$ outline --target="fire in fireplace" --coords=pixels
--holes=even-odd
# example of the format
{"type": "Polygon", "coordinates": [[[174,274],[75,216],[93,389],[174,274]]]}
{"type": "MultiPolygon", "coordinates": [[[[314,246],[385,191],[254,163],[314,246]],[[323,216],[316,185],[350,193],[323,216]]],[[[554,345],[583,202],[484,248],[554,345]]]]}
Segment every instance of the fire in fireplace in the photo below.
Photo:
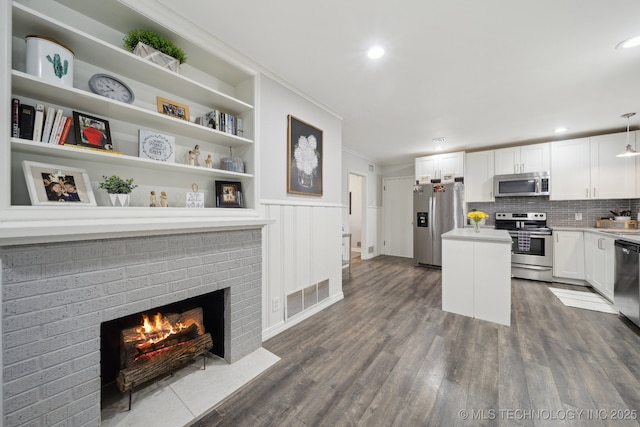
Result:
{"type": "Polygon", "coordinates": [[[122,393],[133,390],[156,378],[173,372],[193,359],[209,351],[224,358],[224,313],[225,289],[214,292],[103,323],[101,327],[101,372],[103,395],[103,403],[106,396],[116,389],[122,393]]]}
{"type": "Polygon", "coordinates": [[[118,387],[121,392],[125,392],[156,377],[172,371],[181,365],[197,356],[202,355],[213,347],[211,335],[205,331],[203,323],[203,315],[201,306],[179,314],[167,314],[157,313],[151,322],[147,314],[142,314],[142,323],[139,327],[126,328],[121,331],[120,356],[120,369],[117,380],[118,387]]]}

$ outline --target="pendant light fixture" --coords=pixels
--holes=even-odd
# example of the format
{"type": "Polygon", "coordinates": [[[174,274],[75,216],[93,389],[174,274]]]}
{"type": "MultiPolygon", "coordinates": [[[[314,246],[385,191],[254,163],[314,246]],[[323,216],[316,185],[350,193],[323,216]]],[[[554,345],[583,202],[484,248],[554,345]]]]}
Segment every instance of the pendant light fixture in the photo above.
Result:
{"type": "Polygon", "coordinates": [[[632,112],[624,114],[620,117],[627,118],[627,142],[625,151],[622,153],[617,155],[617,157],[627,157],[640,155],[640,152],[638,152],[634,150],[629,142],[630,135],[629,130],[629,119],[636,114],[635,112],[632,112]]]}

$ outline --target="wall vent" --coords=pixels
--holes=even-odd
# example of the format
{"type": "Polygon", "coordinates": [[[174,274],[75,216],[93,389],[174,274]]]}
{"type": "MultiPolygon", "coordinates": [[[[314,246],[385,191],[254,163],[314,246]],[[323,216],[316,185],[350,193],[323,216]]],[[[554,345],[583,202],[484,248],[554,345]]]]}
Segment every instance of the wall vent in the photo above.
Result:
{"type": "Polygon", "coordinates": [[[286,320],[314,306],[325,299],[329,298],[329,280],[327,279],[320,282],[303,289],[304,290],[297,291],[286,296],[286,307],[285,312],[286,320]]]}
{"type": "Polygon", "coordinates": [[[369,172],[374,172],[374,166],[373,164],[369,164],[368,167],[369,172]]]}
{"type": "Polygon", "coordinates": [[[369,246],[368,249],[368,253],[370,254],[374,253],[374,246],[369,246]]]}

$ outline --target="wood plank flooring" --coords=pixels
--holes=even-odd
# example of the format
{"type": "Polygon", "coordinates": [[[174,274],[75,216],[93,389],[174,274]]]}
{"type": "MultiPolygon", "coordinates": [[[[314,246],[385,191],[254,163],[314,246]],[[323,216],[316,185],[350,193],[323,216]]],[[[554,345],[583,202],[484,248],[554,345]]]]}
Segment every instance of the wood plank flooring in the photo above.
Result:
{"type": "Polygon", "coordinates": [[[441,272],[436,270],[414,267],[409,259],[384,256],[353,263],[351,277],[344,276],[344,300],[265,342],[264,347],[282,358],[276,365],[229,398],[194,426],[324,426],[557,425],[638,425],[640,406],[640,335],[638,329],[625,319],[616,315],[566,307],[548,290],[548,283],[512,279],[512,326],[508,327],[441,311],[441,272]]]}

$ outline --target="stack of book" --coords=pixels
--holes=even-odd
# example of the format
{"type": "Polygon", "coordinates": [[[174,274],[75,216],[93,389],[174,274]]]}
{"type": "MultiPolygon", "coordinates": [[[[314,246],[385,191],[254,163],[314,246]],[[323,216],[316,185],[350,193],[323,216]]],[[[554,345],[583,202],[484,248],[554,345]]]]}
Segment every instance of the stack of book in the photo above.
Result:
{"type": "Polygon", "coordinates": [[[196,118],[196,123],[223,132],[239,136],[244,136],[244,124],[243,119],[218,110],[212,110],[204,115],[196,118]]]}
{"type": "Polygon", "coordinates": [[[12,98],[12,137],[46,143],[64,145],[67,141],[69,135],[73,120],[72,116],[65,116],[62,109],[56,109],[52,107],[45,108],[45,105],[39,103],[34,106],[20,103],[20,99],[12,98]]]}

